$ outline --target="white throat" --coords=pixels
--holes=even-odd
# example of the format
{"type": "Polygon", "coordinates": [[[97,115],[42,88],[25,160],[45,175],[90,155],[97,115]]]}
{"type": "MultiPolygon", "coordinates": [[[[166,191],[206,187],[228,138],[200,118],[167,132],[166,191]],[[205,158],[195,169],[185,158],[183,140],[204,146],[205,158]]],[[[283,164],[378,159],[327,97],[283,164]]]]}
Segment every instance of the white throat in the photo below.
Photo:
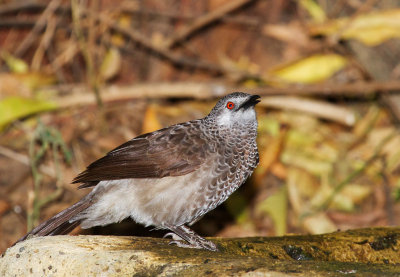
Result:
{"type": "Polygon", "coordinates": [[[249,109],[232,113],[228,111],[225,112],[218,116],[218,117],[216,121],[219,126],[224,127],[229,127],[237,125],[257,124],[256,115],[256,111],[252,108],[249,109]]]}

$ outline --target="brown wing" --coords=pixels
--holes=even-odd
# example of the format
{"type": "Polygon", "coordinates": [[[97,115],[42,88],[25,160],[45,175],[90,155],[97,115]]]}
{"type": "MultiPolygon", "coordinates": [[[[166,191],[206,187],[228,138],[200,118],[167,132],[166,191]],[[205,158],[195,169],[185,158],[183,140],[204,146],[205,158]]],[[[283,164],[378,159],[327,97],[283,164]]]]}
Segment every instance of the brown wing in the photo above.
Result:
{"type": "Polygon", "coordinates": [[[85,183],[79,188],[94,186],[100,181],[133,178],[159,178],[169,176],[177,176],[189,173],[197,169],[204,162],[207,152],[210,152],[210,145],[204,140],[203,136],[198,136],[199,120],[176,125],[137,137],[123,144],[110,152],[105,156],[89,165],[86,170],[77,176],[72,183],[85,183]]]}

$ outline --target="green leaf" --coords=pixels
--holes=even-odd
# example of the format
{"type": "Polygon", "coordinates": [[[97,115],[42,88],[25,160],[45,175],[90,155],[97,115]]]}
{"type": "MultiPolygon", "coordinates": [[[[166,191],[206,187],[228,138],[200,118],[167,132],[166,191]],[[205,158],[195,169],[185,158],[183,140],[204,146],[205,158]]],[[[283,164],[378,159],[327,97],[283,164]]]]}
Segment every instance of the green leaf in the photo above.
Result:
{"type": "Polygon", "coordinates": [[[20,118],[25,117],[29,115],[45,111],[53,110],[58,108],[57,104],[48,101],[33,99],[18,97],[8,97],[0,101],[0,130],[2,130],[5,126],[14,121],[20,118]]]}

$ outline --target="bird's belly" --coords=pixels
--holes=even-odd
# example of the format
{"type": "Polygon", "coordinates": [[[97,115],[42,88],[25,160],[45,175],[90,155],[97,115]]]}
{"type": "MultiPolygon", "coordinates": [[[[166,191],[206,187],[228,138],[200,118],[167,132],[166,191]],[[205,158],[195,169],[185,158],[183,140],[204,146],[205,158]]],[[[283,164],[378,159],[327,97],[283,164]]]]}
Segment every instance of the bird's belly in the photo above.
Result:
{"type": "Polygon", "coordinates": [[[185,175],[174,177],[166,177],[159,179],[138,180],[140,184],[135,184],[135,198],[137,202],[130,215],[136,222],[146,225],[153,225],[158,227],[162,227],[166,225],[172,225],[176,226],[184,224],[190,221],[195,213],[195,210],[199,209],[198,199],[202,197],[203,187],[208,178],[204,178],[204,176],[199,176],[199,172],[196,171],[185,175]]]}
{"type": "Polygon", "coordinates": [[[204,170],[200,169],[191,173],[182,176],[166,177],[162,178],[130,179],[106,181],[101,181],[92,192],[94,199],[94,204],[76,218],[82,220],[81,224],[83,228],[88,228],[101,225],[102,226],[121,221],[126,218],[130,217],[137,222],[147,226],[153,225],[161,228],[167,224],[177,226],[192,221],[198,212],[204,205],[201,200],[204,193],[204,188],[212,178],[212,174],[204,175],[204,170]]]}
{"type": "Polygon", "coordinates": [[[213,163],[206,163],[197,170],[186,175],[160,178],[130,179],[106,181],[101,181],[92,192],[94,199],[94,204],[76,218],[82,220],[81,227],[86,228],[119,222],[128,217],[141,224],[147,226],[151,225],[162,228],[168,225],[177,226],[188,223],[192,223],[209,211],[213,209],[224,201],[248,176],[242,175],[243,170],[233,171],[227,175],[225,170],[217,169],[213,163]]]}

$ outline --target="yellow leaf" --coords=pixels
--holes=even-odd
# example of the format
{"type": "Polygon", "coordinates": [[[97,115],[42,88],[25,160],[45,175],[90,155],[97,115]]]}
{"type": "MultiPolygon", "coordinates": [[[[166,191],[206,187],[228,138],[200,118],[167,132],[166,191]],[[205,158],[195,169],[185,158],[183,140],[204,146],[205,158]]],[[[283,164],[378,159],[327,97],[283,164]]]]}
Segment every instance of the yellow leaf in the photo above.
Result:
{"type": "Polygon", "coordinates": [[[289,202],[295,214],[298,215],[306,213],[310,207],[310,197],[313,197],[316,192],[320,186],[317,179],[308,172],[297,168],[298,167],[289,167],[287,171],[286,184],[287,184],[288,196],[289,202]]]}
{"type": "MultiPolygon", "coordinates": [[[[127,14],[122,14],[118,19],[118,24],[120,27],[127,28],[131,25],[131,15],[127,14]]],[[[120,46],[124,45],[125,41],[124,37],[120,33],[116,33],[111,36],[111,40],[112,44],[116,46],[120,46]]]]}
{"type": "Polygon", "coordinates": [[[121,68],[121,57],[120,53],[118,49],[114,47],[111,47],[107,52],[100,67],[100,74],[101,78],[105,81],[110,79],[117,75],[121,68]]]}
{"type": "Polygon", "coordinates": [[[274,162],[279,161],[279,156],[282,150],[286,135],[287,131],[287,128],[282,128],[278,136],[274,137],[265,147],[261,149],[260,154],[260,162],[254,175],[256,184],[260,184],[262,180],[266,175],[269,171],[274,162]]]}
{"type": "Polygon", "coordinates": [[[355,39],[369,46],[375,46],[389,39],[396,38],[400,38],[400,9],[394,9],[392,10],[380,11],[367,14],[363,14],[354,18],[343,18],[330,21],[322,25],[317,25],[310,27],[310,32],[314,35],[333,35],[338,34],[343,39],[355,39]]]}
{"type": "Polygon", "coordinates": [[[330,204],[329,208],[341,211],[350,212],[354,211],[355,207],[355,205],[353,201],[348,196],[341,194],[337,194],[333,199],[331,204],[330,204]]]}
{"type": "Polygon", "coordinates": [[[37,72],[29,72],[27,73],[8,73],[0,74],[0,99],[6,96],[16,96],[31,97],[33,92],[39,87],[52,84],[55,82],[55,78],[53,76],[47,75],[37,72]]]}
{"type": "Polygon", "coordinates": [[[54,84],[56,80],[54,76],[45,74],[38,72],[26,72],[28,73],[14,74],[13,75],[13,76],[26,86],[32,90],[34,90],[39,87],[54,84]]]}
{"type": "Polygon", "coordinates": [[[333,166],[331,162],[316,160],[315,158],[306,156],[298,152],[292,151],[284,151],[281,156],[281,160],[284,164],[298,167],[303,169],[317,176],[319,176],[331,173],[333,169],[333,166]]]}
{"type": "Polygon", "coordinates": [[[328,233],[333,232],[337,230],[337,228],[333,222],[327,217],[325,213],[319,213],[314,215],[306,217],[303,222],[303,225],[306,230],[312,234],[317,234],[328,233]]]}
{"type": "Polygon", "coordinates": [[[146,110],[143,123],[142,129],[142,133],[148,133],[162,128],[162,126],[157,117],[156,106],[154,105],[149,105],[146,110]]]}
{"type": "Polygon", "coordinates": [[[336,54],[321,54],[317,55],[311,56],[295,62],[288,65],[272,71],[270,74],[286,82],[291,83],[314,83],[319,82],[325,80],[329,78],[334,74],[346,66],[347,62],[346,58],[336,54]]]}
{"type": "Polygon", "coordinates": [[[356,184],[349,184],[345,187],[344,187],[340,194],[341,194],[349,198],[354,204],[358,204],[360,203],[367,197],[371,194],[371,189],[369,186],[356,184]]]}
{"type": "Polygon", "coordinates": [[[231,68],[240,70],[248,72],[254,74],[258,74],[260,71],[260,66],[257,64],[251,61],[248,56],[241,56],[238,60],[234,60],[225,55],[219,55],[219,60],[222,65],[227,68],[231,68]]]}
{"type": "Polygon", "coordinates": [[[57,108],[56,104],[52,102],[40,100],[26,98],[16,97],[8,97],[0,101],[0,130],[4,128],[8,124],[20,118],[25,117],[32,114],[37,113],[44,111],[53,110],[57,108]]]}
{"type": "Polygon", "coordinates": [[[151,37],[151,41],[153,45],[159,47],[163,47],[164,45],[164,43],[168,43],[168,41],[165,37],[161,32],[154,32],[151,37]]]}
{"type": "Polygon", "coordinates": [[[269,116],[264,115],[260,115],[259,117],[258,115],[258,133],[264,133],[264,132],[273,136],[277,136],[279,133],[280,129],[280,125],[279,121],[274,118],[272,118],[269,116]]]}
{"type": "Polygon", "coordinates": [[[321,23],[325,21],[326,19],[326,15],[324,11],[315,1],[311,0],[299,0],[299,4],[307,11],[312,18],[315,23],[321,23]]]}
{"type": "Polygon", "coordinates": [[[28,72],[29,68],[28,64],[24,61],[21,59],[15,57],[4,51],[0,53],[2,58],[6,63],[9,68],[10,68],[11,72],[18,73],[24,73],[28,72]]]}
{"type": "Polygon", "coordinates": [[[274,222],[275,230],[276,235],[284,235],[286,232],[287,222],[286,224],[287,218],[287,192],[286,187],[283,187],[275,193],[267,198],[257,206],[257,212],[261,213],[265,213],[269,215],[274,222]]]}

